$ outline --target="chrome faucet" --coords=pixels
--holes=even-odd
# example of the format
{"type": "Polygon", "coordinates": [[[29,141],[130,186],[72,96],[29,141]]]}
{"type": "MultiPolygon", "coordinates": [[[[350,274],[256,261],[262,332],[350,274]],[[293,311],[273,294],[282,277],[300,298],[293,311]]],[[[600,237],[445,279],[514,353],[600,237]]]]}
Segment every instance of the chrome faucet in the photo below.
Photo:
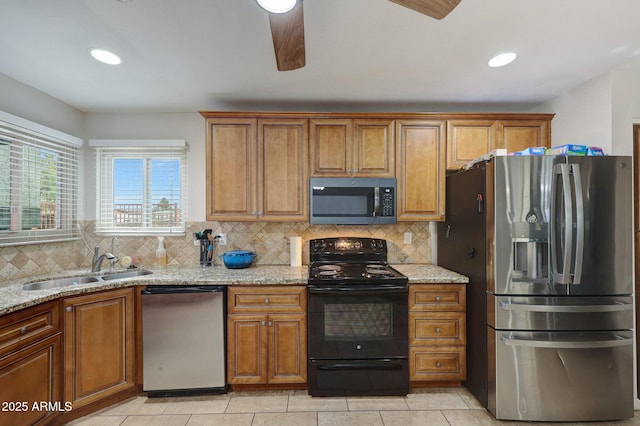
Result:
{"type": "Polygon", "coordinates": [[[103,260],[106,258],[114,262],[117,260],[117,257],[111,253],[105,253],[101,255],[99,253],[99,248],[97,245],[94,250],[94,255],[92,261],[92,272],[96,272],[100,271],[103,260]]]}

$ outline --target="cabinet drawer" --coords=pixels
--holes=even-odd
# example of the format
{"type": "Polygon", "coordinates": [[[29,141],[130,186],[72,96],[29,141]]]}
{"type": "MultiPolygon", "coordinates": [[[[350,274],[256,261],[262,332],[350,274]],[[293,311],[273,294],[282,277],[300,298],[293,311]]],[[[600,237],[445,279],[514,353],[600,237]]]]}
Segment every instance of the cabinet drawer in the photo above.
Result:
{"type": "Polygon", "coordinates": [[[281,313],[298,312],[306,312],[306,288],[301,286],[262,287],[250,286],[228,287],[228,313],[257,312],[277,312],[281,313]]]}
{"type": "Polygon", "coordinates": [[[409,310],[413,312],[418,311],[465,311],[466,307],[466,298],[465,285],[461,284],[445,284],[447,285],[435,284],[432,285],[426,284],[424,285],[411,285],[409,291],[409,310]]]}
{"type": "Polygon", "coordinates": [[[25,309],[0,318],[0,357],[27,345],[54,334],[60,331],[60,326],[59,305],[56,300],[30,308],[25,309]]]}
{"type": "Polygon", "coordinates": [[[466,322],[465,314],[456,312],[440,312],[436,313],[411,313],[409,316],[409,339],[410,345],[462,345],[466,344],[466,322]]]}
{"type": "Polygon", "coordinates": [[[465,347],[432,347],[428,348],[418,347],[410,347],[410,381],[441,381],[462,380],[466,379],[466,356],[465,347]]]}

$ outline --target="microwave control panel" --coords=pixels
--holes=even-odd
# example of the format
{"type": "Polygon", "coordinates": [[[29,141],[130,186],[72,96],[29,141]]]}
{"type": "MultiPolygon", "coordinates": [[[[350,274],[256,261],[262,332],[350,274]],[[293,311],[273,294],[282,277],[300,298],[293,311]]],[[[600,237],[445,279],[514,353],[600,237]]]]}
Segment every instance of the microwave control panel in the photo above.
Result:
{"type": "Polygon", "coordinates": [[[381,216],[394,216],[395,209],[394,204],[394,188],[381,188],[382,193],[380,199],[381,197],[381,216]]]}

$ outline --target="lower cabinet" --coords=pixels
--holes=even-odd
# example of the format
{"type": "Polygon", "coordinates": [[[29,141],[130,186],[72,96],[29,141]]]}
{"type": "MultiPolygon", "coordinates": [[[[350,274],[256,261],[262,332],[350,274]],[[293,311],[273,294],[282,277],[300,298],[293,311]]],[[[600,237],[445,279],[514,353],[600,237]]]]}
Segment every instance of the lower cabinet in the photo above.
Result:
{"type": "Polygon", "coordinates": [[[134,288],[126,288],[65,298],[62,302],[63,311],[64,337],[64,400],[72,403],[75,409],[135,387],[135,306],[134,288]]]}
{"type": "Polygon", "coordinates": [[[27,425],[38,425],[48,423],[59,412],[72,409],[62,399],[62,376],[61,349],[62,343],[59,320],[59,305],[56,301],[23,310],[0,318],[0,424],[16,426],[27,425]]]}
{"type": "Polygon", "coordinates": [[[466,379],[466,296],[464,284],[411,284],[409,291],[409,338],[410,382],[459,382],[466,379]]]}
{"type": "Polygon", "coordinates": [[[233,385],[305,384],[307,377],[307,357],[306,288],[302,286],[233,286],[228,288],[228,316],[227,320],[228,362],[228,382],[233,385]]]}

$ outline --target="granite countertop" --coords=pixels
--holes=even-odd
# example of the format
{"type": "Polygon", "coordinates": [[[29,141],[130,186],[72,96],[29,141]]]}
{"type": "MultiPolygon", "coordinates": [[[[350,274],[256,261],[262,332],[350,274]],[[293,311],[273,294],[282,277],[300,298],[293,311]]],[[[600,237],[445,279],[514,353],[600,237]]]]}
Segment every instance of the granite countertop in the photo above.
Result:
{"type": "MultiPolygon", "coordinates": [[[[234,285],[238,284],[253,285],[307,285],[308,269],[306,265],[299,267],[292,267],[284,265],[259,265],[244,269],[228,269],[222,266],[216,266],[204,268],[197,266],[177,266],[144,268],[153,272],[152,274],[120,279],[116,279],[49,289],[26,291],[22,289],[22,284],[31,282],[75,276],[102,275],[106,272],[94,273],[87,269],[68,271],[10,281],[0,285],[0,315],[5,314],[61,297],[81,294],[104,290],[143,285],[234,285]]],[[[469,281],[466,277],[435,265],[419,264],[404,264],[392,266],[408,277],[410,283],[465,283],[469,281]]]]}

